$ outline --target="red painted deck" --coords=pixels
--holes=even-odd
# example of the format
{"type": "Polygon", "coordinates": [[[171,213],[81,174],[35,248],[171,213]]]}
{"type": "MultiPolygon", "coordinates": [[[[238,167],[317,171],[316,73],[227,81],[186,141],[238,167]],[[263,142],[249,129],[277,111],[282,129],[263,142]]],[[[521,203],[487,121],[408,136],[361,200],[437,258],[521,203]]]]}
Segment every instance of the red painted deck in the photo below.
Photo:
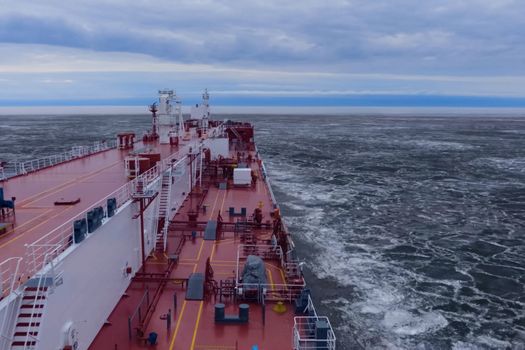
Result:
{"type": "MultiPolygon", "coordinates": [[[[206,261],[209,257],[216,281],[235,278],[237,250],[241,242],[239,237],[232,232],[224,232],[220,239],[213,241],[205,241],[201,235],[194,239],[187,239],[180,251],[178,263],[169,275],[170,280],[162,290],[157,304],[145,333],[156,332],[158,336],[156,349],[206,350],[251,349],[255,344],[260,349],[284,350],[291,349],[294,312],[290,304],[286,303],[286,312],[278,313],[272,310],[274,304],[267,303],[264,325],[262,307],[256,303],[250,303],[250,316],[248,324],[215,324],[214,319],[214,305],[219,300],[210,295],[202,301],[185,300],[186,289],[174,280],[188,278],[190,274],[196,272],[205,273],[206,261]],[[170,308],[174,314],[169,328],[164,317],[170,308]],[[176,294],[177,306],[173,299],[176,294]]],[[[113,149],[11,179],[1,184],[4,189],[6,198],[16,197],[16,226],[0,236],[0,261],[26,254],[26,246],[84,212],[126,183],[124,159],[128,152],[113,149]],[[77,205],[55,206],[54,202],[58,200],[72,201],[79,197],[81,201],[77,205]]],[[[263,178],[259,163],[255,161],[250,166],[258,175],[256,186],[247,188],[228,187],[225,191],[210,185],[203,202],[206,211],[199,211],[197,221],[205,222],[211,219],[215,220],[220,212],[225,223],[234,222],[235,218],[228,216],[228,207],[235,207],[237,212],[242,207],[246,208],[248,218],[256,208],[263,208],[263,223],[271,220],[270,214],[273,208],[269,190],[263,178]]],[[[128,319],[136,309],[146,290],[153,296],[158,283],[133,281],[111,314],[106,325],[102,328],[89,348],[93,350],[104,349],[136,349],[153,348],[138,339],[134,327],[131,340],[129,336],[128,319]]],[[[149,255],[142,272],[162,272],[166,269],[168,256],[174,253],[184,232],[171,232],[168,238],[168,248],[166,253],[149,255]]],[[[268,260],[264,262],[271,290],[278,285],[286,285],[285,274],[278,261],[268,260]]],[[[187,221],[187,214],[197,204],[191,193],[172,220],[187,221]]],[[[226,297],[226,314],[238,314],[238,303],[226,297]]],[[[163,159],[177,151],[177,147],[156,146],[163,159]]],[[[260,229],[255,233],[259,238],[269,239],[272,233],[268,230],[260,229]]],[[[23,266],[20,274],[23,280],[29,277],[23,266]]],[[[139,142],[134,150],[144,147],[139,142]]]]}
{"type": "MultiPolygon", "coordinates": [[[[85,211],[123,185],[129,180],[125,177],[124,159],[130,150],[112,149],[74,160],[10,179],[0,184],[4,188],[5,198],[16,197],[16,225],[0,236],[0,262],[12,257],[24,256],[26,249],[25,245],[29,244],[85,211]],[[55,206],[54,202],[61,199],[72,200],[80,197],[81,202],[75,205],[55,206]]],[[[177,147],[172,147],[168,145],[159,145],[153,146],[148,144],[147,148],[154,148],[165,158],[177,151],[177,147]]],[[[141,143],[136,143],[135,150],[141,149],[145,146],[141,143]]],[[[22,266],[21,274],[25,279],[24,271],[22,266]]]]}
{"type": "MultiPolygon", "coordinates": [[[[250,303],[250,323],[241,325],[235,324],[226,325],[214,323],[214,304],[219,301],[212,296],[202,301],[185,300],[185,289],[170,282],[164,289],[145,333],[154,332],[158,334],[156,349],[205,350],[251,349],[255,344],[260,349],[291,349],[294,312],[289,304],[285,304],[288,310],[280,315],[271,309],[275,305],[269,302],[266,307],[266,321],[263,326],[261,305],[250,303]],[[176,294],[177,304],[170,328],[163,317],[169,309],[174,310],[174,294],[176,294]]],[[[237,250],[240,240],[231,233],[225,233],[221,240],[207,241],[201,237],[186,241],[182,249],[179,262],[172,272],[170,278],[187,278],[193,272],[205,273],[206,260],[210,258],[215,280],[235,277],[237,250]]],[[[258,174],[259,178],[255,188],[229,188],[223,191],[211,185],[203,203],[207,208],[206,213],[200,212],[197,221],[205,221],[216,218],[220,210],[225,223],[231,220],[227,212],[229,207],[235,207],[237,211],[242,207],[246,207],[248,216],[262,203],[263,222],[269,221],[272,208],[271,198],[257,162],[253,162],[251,166],[258,174]]],[[[143,294],[147,284],[140,282],[132,282],[126,293],[109,317],[109,323],[103,327],[89,349],[144,349],[153,347],[137,339],[133,330],[133,339],[129,340],[128,327],[128,317],[134,312],[143,294]]],[[[265,261],[269,284],[285,284],[284,273],[277,262],[265,261]]],[[[166,255],[157,257],[154,253],[146,261],[145,271],[163,271],[166,265],[166,255]]],[[[186,214],[194,204],[188,198],[173,220],[186,220],[186,214]]],[[[238,304],[232,302],[225,298],[226,314],[238,315],[238,304]]],[[[175,237],[170,237],[168,243],[168,256],[175,248],[175,237]]],[[[269,236],[269,232],[260,232],[260,236],[269,236]]],[[[150,284],[150,292],[156,287],[150,284]]]]}

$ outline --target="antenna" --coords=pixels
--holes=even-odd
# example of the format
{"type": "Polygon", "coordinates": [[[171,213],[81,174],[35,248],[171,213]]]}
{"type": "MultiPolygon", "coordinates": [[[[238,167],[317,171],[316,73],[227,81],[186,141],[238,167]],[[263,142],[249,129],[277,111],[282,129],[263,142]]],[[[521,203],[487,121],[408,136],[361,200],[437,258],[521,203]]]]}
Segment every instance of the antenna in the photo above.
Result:
{"type": "Polygon", "coordinates": [[[204,91],[203,96],[202,94],[203,104],[207,107],[209,107],[209,96],[207,88],[204,91]]]}
{"type": "Polygon", "coordinates": [[[158,111],[157,107],[156,102],[149,106],[149,110],[152,114],[152,134],[155,138],[158,135],[157,130],[157,124],[158,118],[156,114],[157,110],[158,111]]]}

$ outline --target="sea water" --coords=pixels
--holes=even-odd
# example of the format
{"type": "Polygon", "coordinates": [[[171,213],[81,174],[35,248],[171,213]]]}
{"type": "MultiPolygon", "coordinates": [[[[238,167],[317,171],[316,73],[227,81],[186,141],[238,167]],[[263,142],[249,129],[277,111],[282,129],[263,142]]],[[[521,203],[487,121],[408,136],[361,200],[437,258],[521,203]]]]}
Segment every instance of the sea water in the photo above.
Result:
{"type": "MultiPolygon", "coordinates": [[[[276,196],[295,242],[319,312],[330,317],[336,332],[340,349],[524,349],[525,336],[525,116],[471,115],[351,115],[275,115],[217,116],[255,123],[257,145],[267,166],[276,196]]],[[[110,138],[118,131],[136,131],[138,135],[151,125],[148,115],[78,116],[48,116],[0,116],[0,158],[4,160],[24,160],[68,150],[72,146],[110,138]]]]}

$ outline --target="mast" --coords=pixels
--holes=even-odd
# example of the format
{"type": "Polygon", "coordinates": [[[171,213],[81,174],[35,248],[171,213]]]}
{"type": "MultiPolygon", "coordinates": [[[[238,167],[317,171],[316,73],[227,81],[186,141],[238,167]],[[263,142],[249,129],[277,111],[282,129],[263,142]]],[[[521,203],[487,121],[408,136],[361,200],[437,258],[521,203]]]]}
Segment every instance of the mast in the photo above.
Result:
{"type": "Polygon", "coordinates": [[[185,129],[184,126],[184,121],[182,111],[182,101],[179,99],[177,99],[176,102],[176,110],[178,114],[178,135],[179,139],[183,137],[185,129]]]}
{"type": "Polygon", "coordinates": [[[158,122],[157,111],[158,111],[156,102],[149,106],[149,110],[152,114],[152,135],[154,138],[158,137],[158,125],[157,127],[158,122]]]}
{"type": "Polygon", "coordinates": [[[204,111],[201,126],[205,132],[207,131],[209,124],[210,115],[209,102],[209,96],[207,88],[206,88],[202,96],[202,104],[204,108],[204,111]]]}

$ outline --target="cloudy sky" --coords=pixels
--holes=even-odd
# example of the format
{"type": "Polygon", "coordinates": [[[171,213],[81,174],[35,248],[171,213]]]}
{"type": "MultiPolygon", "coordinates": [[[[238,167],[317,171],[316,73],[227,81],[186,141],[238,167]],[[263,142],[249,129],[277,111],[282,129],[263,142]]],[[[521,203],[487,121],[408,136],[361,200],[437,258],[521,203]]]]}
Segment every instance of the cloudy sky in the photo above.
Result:
{"type": "Polygon", "coordinates": [[[186,102],[193,102],[204,87],[208,87],[217,105],[419,105],[525,106],[525,1],[521,0],[258,0],[252,1],[170,0],[12,1],[0,0],[0,106],[27,105],[79,104],[86,105],[98,104],[139,105],[151,101],[159,88],[173,87],[186,102]]]}

